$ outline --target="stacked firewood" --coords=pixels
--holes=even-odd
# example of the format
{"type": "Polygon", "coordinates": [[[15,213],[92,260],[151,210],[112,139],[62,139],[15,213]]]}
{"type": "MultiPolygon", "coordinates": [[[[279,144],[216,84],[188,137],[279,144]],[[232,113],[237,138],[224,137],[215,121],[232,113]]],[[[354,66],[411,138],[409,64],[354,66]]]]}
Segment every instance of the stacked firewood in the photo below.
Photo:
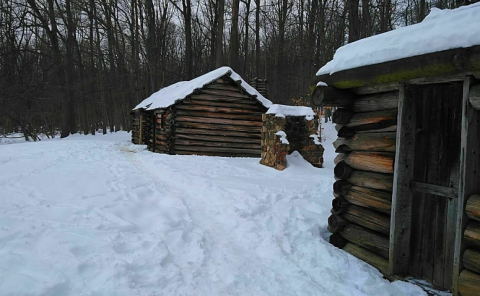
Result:
{"type": "Polygon", "coordinates": [[[333,187],[334,197],[332,204],[332,214],[328,221],[328,228],[333,234],[329,240],[332,244],[369,263],[385,273],[388,267],[389,249],[390,220],[392,200],[394,158],[395,158],[398,103],[398,91],[357,97],[352,103],[337,109],[332,118],[338,132],[338,138],[334,143],[334,147],[339,154],[336,158],[334,172],[336,180],[333,187]]]}
{"type": "Polygon", "coordinates": [[[467,201],[466,206],[466,214],[469,219],[469,221],[463,235],[464,240],[466,247],[462,257],[463,266],[465,268],[460,274],[458,282],[458,290],[462,296],[478,295],[478,291],[480,291],[480,195],[471,195],[467,201]]]}

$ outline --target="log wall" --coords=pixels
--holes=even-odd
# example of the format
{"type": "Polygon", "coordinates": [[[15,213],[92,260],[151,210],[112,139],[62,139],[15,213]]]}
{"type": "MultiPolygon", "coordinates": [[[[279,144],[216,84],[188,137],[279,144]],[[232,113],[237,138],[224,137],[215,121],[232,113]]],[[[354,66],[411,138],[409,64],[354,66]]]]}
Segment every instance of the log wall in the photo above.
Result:
{"type": "Polygon", "coordinates": [[[150,114],[151,117],[151,113],[143,110],[137,110],[131,112],[132,120],[132,144],[144,144],[148,145],[150,139],[149,137],[150,135],[149,128],[147,128],[147,119],[150,114]]]}
{"type": "Polygon", "coordinates": [[[480,193],[469,197],[467,200],[465,209],[466,215],[469,219],[467,226],[463,234],[463,238],[465,243],[466,249],[463,253],[462,257],[462,261],[464,269],[460,273],[458,280],[458,292],[463,296],[471,296],[480,294],[480,193]]]}
{"type": "Polygon", "coordinates": [[[161,153],[191,155],[226,156],[235,157],[261,157],[261,142],[262,114],[266,112],[266,108],[253,97],[247,93],[230,78],[225,76],[197,90],[186,98],[167,108],[156,110],[154,119],[155,127],[151,134],[155,140],[152,149],[161,153]]]}
{"type": "Polygon", "coordinates": [[[336,181],[333,187],[334,199],[332,203],[332,215],[329,219],[329,229],[333,234],[330,240],[332,244],[369,263],[385,274],[388,268],[389,251],[390,218],[392,203],[393,175],[396,141],[396,128],[398,109],[398,91],[362,96],[358,96],[342,108],[338,108],[332,117],[332,121],[337,124],[338,138],[334,143],[334,147],[339,154],[335,160],[336,165],[334,171],[336,181]]]}

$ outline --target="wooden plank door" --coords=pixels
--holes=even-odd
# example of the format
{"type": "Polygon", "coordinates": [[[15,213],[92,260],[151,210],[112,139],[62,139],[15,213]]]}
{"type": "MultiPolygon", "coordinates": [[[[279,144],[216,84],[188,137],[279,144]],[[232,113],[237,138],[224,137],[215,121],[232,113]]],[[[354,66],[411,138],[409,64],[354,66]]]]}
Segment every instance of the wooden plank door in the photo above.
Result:
{"type": "Polygon", "coordinates": [[[412,99],[415,110],[414,132],[415,136],[413,162],[413,175],[410,184],[412,195],[412,212],[409,265],[409,272],[412,276],[426,280],[438,288],[450,290],[452,286],[452,280],[456,216],[457,208],[458,182],[460,164],[461,120],[463,82],[456,83],[407,86],[404,93],[412,99]]]}

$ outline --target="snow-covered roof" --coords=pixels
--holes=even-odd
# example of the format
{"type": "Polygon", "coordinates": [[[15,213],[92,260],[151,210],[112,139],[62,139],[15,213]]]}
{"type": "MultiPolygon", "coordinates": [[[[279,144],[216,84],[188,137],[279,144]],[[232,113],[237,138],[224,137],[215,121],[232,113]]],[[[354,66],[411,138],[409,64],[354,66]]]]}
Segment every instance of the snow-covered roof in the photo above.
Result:
{"type": "Polygon", "coordinates": [[[317,72],[317,76],[370,65],[446,50],[457,48],[463,48],[480,45],[480,3],[454,9],[442,9],[433,8],[428,16],[420,23],[400,28],[381,34],[353,42],[337,49],[333,59],[324,66],[317,72]]]}
{"type": "Polygon", "coordinates": [[[221,67],[189,81],[182,81],[163,88],[153,94],[144,100],[133,109],[134,110],[142,109],[151,110],[168,107],[174,104],[177,100],[181,100],[191,94],[197,89],[201,88],[208,84],[213,82],[223,76],[227,75],[235,81],[240,81],[239,86],[245,90],[249,94],[256,97],[257,100],[264,106],[268,108],[272,105],[272,102],[262,96],[259,92],[249,85],[236,73],[229,67],[221,67]]]}
{"type": "Polygon", "coordinates": [[[313,119],[315,114],[312,108],[311,107],[299,106],[292,106],[276,104],[272,104],[266,113],[267,114],[273,114],[277,117],[294,116],[305,116],[308,120],[313,119]]]}

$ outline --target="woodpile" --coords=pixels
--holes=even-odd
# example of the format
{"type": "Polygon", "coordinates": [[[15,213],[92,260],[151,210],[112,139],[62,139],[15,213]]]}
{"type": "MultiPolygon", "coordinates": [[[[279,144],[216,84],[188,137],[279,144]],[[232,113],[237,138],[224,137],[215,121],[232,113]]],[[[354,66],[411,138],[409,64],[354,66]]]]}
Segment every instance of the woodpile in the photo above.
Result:
{"type": "Polygon", "coordinates": [[[463,267],[465,268],[460,274],[458,281],[458,290],[462,296],[468,296],[479,295],[480,287],[480,195],[476,194],[471,196],[467,199],[465,210],[466,212],[466,216],[470,219],[464,232],[463,238],[467,249],[463,252],[462,259],[463,267]]]}
{"type": "Polygon", "coordinates": [[[398,109],[398,91],[370,95],[358,96],[350,101],[345,93],[337,106],[342,106],[332,115],[332,121],[337,124],[338,138],[334,143],[334,147],[339,154],[335,160],[334,172],[336,181],[333,186],[334,199],[332,203],[332,215],[329,219],[328,228],[333,234],[331,240],[332,244],[369,263],[386,274],[388,267],[390,225],[392,202],[393,178],[396,143],[396,129],[398,109]]]}

